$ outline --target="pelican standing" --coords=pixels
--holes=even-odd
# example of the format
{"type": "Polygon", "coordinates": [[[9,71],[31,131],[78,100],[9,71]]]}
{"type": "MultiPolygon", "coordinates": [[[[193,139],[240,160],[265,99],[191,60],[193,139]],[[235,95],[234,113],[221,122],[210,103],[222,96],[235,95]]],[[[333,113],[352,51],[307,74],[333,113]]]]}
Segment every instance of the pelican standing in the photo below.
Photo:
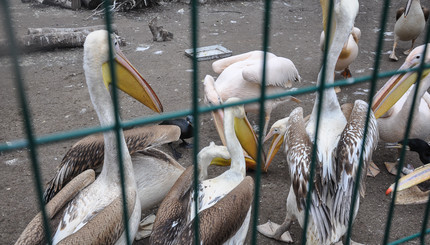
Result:
{"type": "MultiPolygon", "coordinates": [[[[303,228],[304,222],[305,208],[309,179],[313,178],[314,182],[309,209],[310,215],[306,237],[308,244],[332,244],[338,242],[347,231],[354,184],[360,183],[360,194],[364,196],[365,188],[364,179],[366,175],[367,166],[377,145],[378,133],[374,114],[370,114],[368,133],[363,154],[363,162],[361,176],[357,176],[367,110],[368,106],[366,102],[357,100],[351,110],[344,115],[338,102],[334,88],[324,90],[324,101],[317,96],[311,115],[307,124],[303,118],[303,108],[297,108],[291,112],[290,116],[277,123],[271,129],[266,139],[275,136],[268,154],[268,163],[272,160],[274,155],[280,147],[280,142],[284,141],[286,158],[290,169],[291,185],[287,200],[287,213],[284,223],[280,225],[269,222],[258,227],[259,232],[266,236],[285,241],[289,235],[287,231],[291,225],[292,221],[295,217],[303,228]],[[318,103],[322,103],[321,116],[317,141],[317,152],[315,176],[309,176],[313,143],[315,136],[318,103]]],[[[326,74],[328,83],[333,83],[335,66],[343,46],[354,24],[355,18],[358,12],[358,1],[336,0],[334,6],[335,29],[328,56],[326,74]]],[[[323,15],[326,14],[329,1],[322,0],[323,15]]],[[[353,216],[354,220],[358,211],[360,198],[358,195],[353,216]]],[[[322,79],[320,71],[318,82],[322,79]]]]}
{"type": "MultiPolygon", "coordinates": [[[[409,73],[398,74],[391,77],[381,89],[377,93],[374,98],[372,109],[377,119],[380,139],[386,142],[391,143],[402,141],[405,134],[406,127],[413,101],[413,97],[415,89],[417,77],[417,72],[407,72],[409,73]]],[[[430,136],[430,95],[427,91],[430,86],[429,68],[423,71],[423,72],[416,99],[412,123],[409,134],[409,138],[417,138],[425,140],[430,136]]],[[[418,46],[409,54],[404,63],[398,70],[404,70],[418,67],[422,59],[425,45],[418,46]]],[[[430,62],[430,52],[428,49],[424,58],[426,63],[430,62]]],[[[387,163],[390,169],[396,163],[387,163]]],[[[409,172],[409,170],[403,169],[409,172]]]]}
{"type": "Polygon", "coordinates": [[[420,0],[408,0],[405,8],[398,8],[396,15],[396,21],[394,29],[394,40],[393,49],[390,55],[390,59],[395,61],[399,60],[395,53],[396,48],[399,40],[404,41],[412,41],[411,48],[405,51],[404,52],[405,56],[409,54],[413,48],[415,41],[423,30],[428,19],[429,15],[429,9],[421,7],[420,0]]]}
{"type": "MultiPolygon", "coordinates": [[[[225,109],[224,125],[227,147],[211,145],[205,148],[198,154],[199,176],[198,208],[199,216],[200,244],[214,243],[219,244],[244,244],[249,225],[254,184],[252,177],[246,177],[246,169],[244,156],[241,144],[254,143],[249,138],[255,135],[247,121],[243,106],[233,106],[225,109]],[[231,158],[231,168],[215,178],[207,179],[207,168],[214,157],[224,159],[231,158]],[[243,127],[236,127],[234,123],[241,123],[238,125],[248,125],[243,127]]],[[[193,166],[190,166],[178,180],[160,206],[157,215],[150,240],[150,244],[193,244],[195,206],[193,186],[193,166]]],[[[231,98],[225,102],[238,102],[238,98],[231,98]]]]}
{"type": "MultiPolygon", "coordinates": [[[[127,241],[123,223],[127,221],[130,229],[129,239],[133,240],[137,231],[141,213],[141,207],[140,200],[137,196],[137,188],[131,158],[121,129],[120,131],[120,144],[124,169],[128,215],[128,220],[124,221],[122,209],[120,176],[119,175],[117,142],[115,132],[109,131],[103,133],[105,151],[103,168],[98,178],[90,185],[78,193],[74,199],[67,206],[53,239],[53,244],[60,242],[68,243],[87,244],[96,242],[106,244],[123,244],[127,241]]],[[[85,75],[92,103],[100,121],[101,126],[110,126],[115,122],[115,118],[112,101],[108,89],[111,79],[109,69],[108,40],[110,36],[106,30],[94,31],[88,35],[84,44],[84,65],[85,75]]],[[[124,56],[115,41],[115,64],[117,65],[118,87],[139,100],[144,102],[147,106],[157,111],[161,111],[162,107],[155,94],[150,87],[124,56]]]]}

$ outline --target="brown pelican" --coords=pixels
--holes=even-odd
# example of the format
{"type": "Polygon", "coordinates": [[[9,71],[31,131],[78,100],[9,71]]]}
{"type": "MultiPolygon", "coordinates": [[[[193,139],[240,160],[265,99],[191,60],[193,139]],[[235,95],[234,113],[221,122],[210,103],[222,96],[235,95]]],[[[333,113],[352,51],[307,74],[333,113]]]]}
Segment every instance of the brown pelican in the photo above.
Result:
{"type": "MultiPolygon", "coordinates": [[[[205,98],[207,102],[216,105],[232,97],[236,97],[242,99],[259,98],[262,80],[263,51],[252,51],[246,53],[225,58],[214,62],[212,65],[213,70],[220,75],[214,82],[213,76],[207,75],[204,80],[205,92],[205,98]]],[[[286,58],[277,56],[267,51],[266,78],[266,94],[270,95],[287,91],[292,87],[292,83],[301,80],[300,76],[292,61],[286,58]]],[[[265,121],[263,133],[266,133],[268,124],[272,110],[276,108],[279,104],[292,100],[298,102],[296,98],[288,96],[286,97],[266,101],[265,106],[265,121]]],[[[246,112],[259,112],[259,104],[254,103],[245,105],[246,112]]],[[[216,123],[222,126],[222,120],[216,123]]],[[[213,120],[220,120],[218,117],[213,120]]]]}
{"type": "MultiPolygon", "coordinates": [[[[248,137],[254,137],[251,127],[235,127],[236,123],[247,120],[243,106],[233,106],[225,109],[224,126],[227,146],[216,146],[212,143],[198,154],[199,178],[198,204],[200,239],[199,244],[244,244],[249,225],[254,184],[252,177],[246,177],[246,169],[244,156],[241,144],[254,143],[248,137]],[[213,160],[227,159],[231,158],[231,168],[219,176],[207,180],[207,168],[213,160]]],[[[193,166],[190,166],[178,180],[160,206],[157,213],[150,239],[150,244],[192,244],[194,236],[194,224],[195,206],[193,186],[193,166]]],[[[238,98],[231,98],[225,102],[239,102],[238,98]]],[[[247,123],[238,125],[250,125],[247,123]]]]}
{"type": "MultiPolygon", "coordinates": [[[[297,108],[291,112],[290,116],[275,123],[266,138],[276,135],[273,141],[268,154],[268,163],[272,160],[273,156],[280,147],[280,142],[284,142],[286,158],[290,170],[291,184],[286,204],[287,212],[284,223],[280,225],[269,222],[258,227],[259,232],[266,236],[288,242],[288,231],[294,217],[303,228],[304,223],[305,207],[310,177],[314,182],[314,188],[310,194],[309,220],[306,232],[306,239],[309,244],[332,244],[338,242],[347,231],[354,184],[360,183],[359,193],[364,196],[365,188],[365,179],[367,166],[377,145],[378,133],[374,114],[370,114],[369,126],[363,154],[363,162],[361,176],[357,176],[359,165],[359,158],[363,142],[363,134],[368,106],[366,102],[359,100],[355,102],[350,112],[343,113],[337,99],[334,87],[324,90],[324,97],[323,101],[317,96],[309,121],[305,123],[302,108],[297,108]],[[309,176],[313,143],[315,136],[315,127],[318,108],[318,103],[323,103],[317,141],[317,152],[315,172],[315,176],[309,176]]],[[[343,46],[354,24],[355,18],[358,12],[358,1],[342,0],[335,0],[334,5],[335,28],[328,56],[326,74],[328,83],[333,83],[335,66],[343,46]]],[[[353,212],[353,219],[355,219],[359,206],[360,199],[358,195],[353,212]]],[[[324,19],[329,1],[321,1],[324,19]]],[[[318,78],[318,84],[322,80],[321,71],[318,78]]]]}
{"type": "Polygon", "coordinates": [[[390,59],[395,61],[399,60],[395,53],[396,46],[399,40],[404,41],[412,41],[411,48],[403,53],[407,56],[413,48],[415,41],[423,30],[428,19],[429,15],[429,9],[421,7],[420,0],[408,0],[405,8],[398,8],[396,15],[396,21],[394,29],[394,40],[393,49],[390,55],[390,59]]]}
{"type": "MultiPolygon", "coordinates": [[[[104,132],[104,165],[98,178],[90,185],[78,193],[66,208],[53,239],[54,244],[60,242],[82,244],[95,243],[114,244],[122,244],[126,242],[126,235],[124,231],[124,222],[128,222],[130,230],[129,238],[133,240],[137,231],[141,213],[141,207],[140,200],[137,196],[137,188],[131,158],[121,129],[120,132],[120,144],[124,169],[128,215],[128,220],[123,220],[120,177],[119,172],[117,142],[115,132],[104,132]]],[[[115,118],[111,97],[107,88],[111,80],[109,69],[108,40],[110,36],[106,30],[91,32],[87,37],[84,46],[84,70],[90,96],[102,127],[114,124],[115,118]]],[[[118,87],[130,95],[145,103],[149,107],[157,111],[161,111],[162,107],[155,94],[149,86],[132,66],[115,43],[115,64],[117,65],[118,87]]]]}
{"type": "MultiPolygon", "coordinates": [[[[377,119],[380,139],[389,143],[394,143],[403,140],[405,130],[413,100],[417,77],[417,72],[407,72],[409,73],[398,74],[391,77],[381,89],[377,93],[374,98],[372,109],[377,119]]],[[[409,135],[409,138],[413,138],[426,139],[430,134],[430,95],[427,91],[430,86],[430,82],[429,69],[423,71],[422,78],[418,90],[412,123],[409,135]]],[[[409,54],[404,63],[398,70],[401,70],[419,67],[423,54],[425,45],[418,46],[409,54]]],[[[425,62],[430,62],[430,50],[424,55],[425,62]]],[[[388,168],[391,169],[391,163],[387,163],[388,168]]]]}

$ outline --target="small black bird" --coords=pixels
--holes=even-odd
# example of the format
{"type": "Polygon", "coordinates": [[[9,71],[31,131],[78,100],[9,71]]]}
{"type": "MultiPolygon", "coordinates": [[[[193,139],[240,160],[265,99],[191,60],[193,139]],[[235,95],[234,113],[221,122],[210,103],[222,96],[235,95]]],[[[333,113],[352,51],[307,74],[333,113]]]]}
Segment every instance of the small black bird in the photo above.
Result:
{"type": "MultiPolygon", "coordinates": [[[[415,138],[413,139],[409,139],[408,141],[408,145],[407,149],[411,151],[417,152],[419,155],[420,160],[424,165],[430,163],[430,145],[425,141],[421,139],[415,138]]],[[[426,191],[430,189],[430,181],[428,180],[417,185],[421,191],[425,192],[426,191]]],[[[402,141],[398,143],[402,145],[402,141]]]]}
{"type": "MultiPolygon", "coordinates": [[[[189,143],[184,140],[188,139],[193,137],[193,127],[194,119],[192,115],[188,115],[185,119],[172,119],[166,120],[161,122],[160,125],[175,125],[181,128],[181,133],[180,138],[182,141],[180,145],[180,146],[188,148],[192,148],[192,144],[189,143]]],[[[172,145],[172,143],[168,143],[172,150],[172,153],[176,160],[182,157],[182,154],[175,149],[172,145]]]]}
{"type": "Polygon", "coordinates": [[[411,151],[417,152],[422,163],[425,164],[430,163],[430,145],[425,141],[420,139],[414,138],[416,139],[409,139],[408,142],[408,149],[411,151]]]}

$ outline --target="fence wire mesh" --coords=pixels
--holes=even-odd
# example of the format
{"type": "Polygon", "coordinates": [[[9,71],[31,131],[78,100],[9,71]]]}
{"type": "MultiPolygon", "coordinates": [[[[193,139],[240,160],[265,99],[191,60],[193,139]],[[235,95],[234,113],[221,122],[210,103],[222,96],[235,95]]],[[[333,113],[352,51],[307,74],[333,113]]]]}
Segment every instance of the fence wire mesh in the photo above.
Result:
{"type": "MultiPolygon", "coordinates": [[[[86,136],[91,134],[114,130],[119,140],[119,129],[124,128],[154,123],[167,119],[182,117],[192,114],[197,122],[194,127],[194,140],[193,155],[194,173],[195,203],[198,204],[198,179],[197,156],[199,149],[199,116],[203,113],[226,107],[225,105],[207,107],[199,105],[199,86],[201,86],[199,75],[199,62],[195,56],[192,60],[192,104],[191,109],[166,113],[162,115],[136,119],[131,121],[122,122],[119,117],[119,110],[118,95],[113,91],[113,97],[116,119],[115,124],[109,127],[100,127],[86,128],[35,137],[31,112],[28,107],[28,101],[25,89],[25,82],[22,75],[22,67],[19,62],[19,50],[14,32],[10,8],[8,0],[1,0],[2,11],[9,49],[9,55],[12,64],[18,98],[22,112],[22,120],[24,121],[26,138],[8,142],[0,142],[0,153],[20,149],[28,149],[34,177],[34,184],[37,194],[40,208],[42,214],[46,237],[51,237],[52,232],[48,224],[48,218],[44,208],[43,193],[43,186],[38,157],[38,149],[40,145],[86,136]]],[[[266,69],[263,70],[261,97],[244,100],[241,104],[259,103],[263,105],[266,100],[315,92],[322,98],[324,90],[336,86],[344,86],[363,83],[371,83],[367,102],[372,105],[378,79],[389,77],[401,73],[416,71],[418,76],[413,96],[416,97],[423,72],[430,67],[423,58],[418,68],[401,71],[380,71],[380,65],[383,49],[384,37],[390,9],[390,0],[385,0],[379,4],[383,5],[379,26],[378,37],[375,51],[375,58],[372,65],[373,71],[370,76],[359,76],[345,80],[337,81],[333,84],[325,84],[325,68],[322,69],[322,83],[318,86],[308,86],[276,95],[265,95],[266,69]]],[[[400,173],[405,161],[406,147],[402,146],[393,197],[388,212],[384,235],[381,239],[383,244],[400,244],[419,238],[422,245],[426,243],[425,237],[430,231],[427,227],[430,208],[430,201],[425,205],[422,226],[417,228],[417,233],[390,242],[391,221],[394,214],[394,200],[396,196],[397,184],[400,177],[400,173]]],[[[261,129],[259,133],[257,168],[255,175],[255,186],[253,208],[253,216],[251,224],[251,244],[261,244],[257,238],[257,230],[260,198],[261,178],[261,157],[263,146],[262,140],[264,136],[261,129]]],[[[262,45],[261,50],[268,53],[270,45],[270,33],[272,0],[265,0],[264,5],[264,13],[262,17],[262,45]]],[[[192,0],[191,5],[190,27],[191,33],[191,44],[195,54],[199,45],[199,2],[192,0]]],[[[356,204],[352,201],[349,217],[348,231],[346,235],[346,243],[349,244],[352,231],[353,210],[356,204]]],[[[127,211],[124,177],[125,172],[121,171],[121,179],[124,217],[128,217],[127,211]]],[[[405,139],[409,139],[409,132],[411,128],[414,110],[411,110],[406,126],[405,139]]],[[[258,115],[259,127],[263,129],[264,115],[264,107],[260,106],[260,110],[258,115]]],[[[111,31],[112,18],[110,13],[106,10],[105,17],[107,30],[111,31]]],[[[366,123],[363,143],[367,136],[371,106],[367,111],[366,123]]],[[[316,158],[316,147],[314,147],[310,175],[313,176],[316,158]]],[[[112,44],[110,44],[110,58],[112,77],[116,78],[113,66],[112,44]]],[[[306,230],[309,220],[309,208],[307,208],[303,230],[306,230]]],[[[313,181],[310,181],[309,192],[307,198],[307,207],[310,206],[310,194],[313,187],[313,181]]],[[[353,200],[355,200],[358,194],[359,184],[354,185],[353,200]]],[[[425,43],[428,43],[430,35],[428,26],[425,31],[425,43]]],[[[361,148],[360,165],[363,163],[364,142],[361,148]]],[[[317,114],[316,133],[319,128],[320,113],[317,114]]],[[[302,232],[301,242],[306,244],[306,233],[302,232]]],[[[324,53],[322,64],[327,61],[327,53],[324,53]]],[[[195,218],[196,231],[198,231],[199,220],[195,218]]],[[[195,240],[199,241],[199,231],[195,233],[195,240]]],[[[128,234],[130,229],[126,221],[125,229],[128,234]]],[[[119,157],[120,167],[122,164],[121,151],[119,157]]],[[[266,64],[266,56],[264,56],[263,68],[266,64]]],[[[359,166],[357,176],[361,175],[361,170],[359,166]]],[[[131,245],[132,241],[127,237],[127,243],[131,245]]],[[[330,10],[328,20],[333,18],[330,10]]],[[[332,0],[329,9],[334,9],[332,0]]],[[[105,6],[108,10],[109,3],[105,1],[105,6]]],[[[326,41],[326,47],[330,41],[328,37],[326,41]]],[[[320,5],[318,0],[312,3],[320,5]]],[[[330,24],[326,32],[330,33],[330,24]]],[[[415,98],[412,106],[413,109],[415,105],[415,98]]],[[[364,202],[373,200],[364,199],[364,202]]]]}

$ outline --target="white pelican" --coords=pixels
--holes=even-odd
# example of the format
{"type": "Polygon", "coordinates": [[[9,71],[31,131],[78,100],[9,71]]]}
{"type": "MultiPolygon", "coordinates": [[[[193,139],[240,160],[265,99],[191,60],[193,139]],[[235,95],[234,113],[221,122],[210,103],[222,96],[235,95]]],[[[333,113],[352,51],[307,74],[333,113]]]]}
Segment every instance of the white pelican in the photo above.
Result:
{"type": "MultiPolygon", "coordinates": [[[[347,231],[354,184],[360,183],[360,195],[364,194],[366,170],[374,149],[377,145],[378,135],[374,114],[370,114],[368,133],[363,154],[363,161],[361,176],[357,176],[367,110],[368,106],[366,102],[357,100],[351,110],[344,115],[338,102],[334,88],[324,90],[324,98],[322,102],[317,96],[311,115],[307,124],[303,118],[303,108],[297,108],[291,112],[290,116],[274,124],[266,138],[279,134],[272,143],[268,156],[269,164],[280,145],[279,141],[284,141],[286,158],[290,170],[291,184],[287,200],[287,213],[284,223],[280,226],[271,222],[258,226],[259,232],[269,237],[288,242],[288,230],[294,217],[298,220],[299,224],[303,227],[306,200],[310,178],[314,179],[314,189],[312,190],[309,211],[309,221],[306,236],[308,244],[332,244],[338,242],[347,231]],[[322,109],[317,140],[317,154],[315,172],[315,176],[309,176],[313,143],[315,136],[315,131],[318,103],[322,103],[322,109]],[[285,141],[281,138],[285,137],[285,141]]],[[[333,84],[335,65],[344,44],[354,24],[355,18],[358,12],[358,1],[344,0],[335,0],[334,8],[335,29],[329,51],[326,73],[328,82],[333,84]]],[[[358,195],[353,214],[353,220],[358,212],[360,198],[358,195]]],[[[329,1],[321,1],[324,16],[329,1]]],[[[322,79],[320,71],[318,82],[322,79]]]]}
{"type": "Polygon", "coordinates": [[[421,7],[420,0],[408,0],[405,8],[398,8],[396,15],[396,21],[394,29],[394,40],[393,49],[390,55],[390,59],[395,61],[399,60],[395,53],[396,47],[399,40],[404,41],[412,41],[411,48],[403,52],[407,56],[413,48],[415,41],[423,30],[428,19],[429,15],[429,9],[421,7]]]}
{"type": "MultiPolygon", "coordinates": [[[[119,172],[116,132],[103,132],[104,144],[104,165],[99,177],[90,185],[78,193],[74,199],[67,206],[53,239],[53,244],[60,242],[82,244],[94,243],[113,244],[124,244],[126,240],[122,208],[121,188],[119,172]]],[[[88,35],[84,44],[84,70],[90,96],[95,110],[102,126],[112,125],[115,120],[112,101],[108,89],[111,79],[109,71],[108,39],[110,36],[106,30],[94,31],[88,35]]],[[[162,111],[161,105],[150,87],[124,56],[115,44],[115,62],[118,67],[117,71],[118,77],[118,87],[156,111],[162,111]]],[[[133,240],[137,231],[141,213],[140,199],[136,198],[137,188],[131,158],[121,129],[120,134],[120,145],[122,153],[125,181],[128,212],[129,216],[127,221],[130,229],[129,239],[133,240]]]]}
{"type": "MultiPolygon", "coordinates": [[[[352,76],[349,67],[350,64],[357,58],[359,49],[358,46],[359,39],[361,38],[361,32],[359,28],[353,27],[351,33],[348,37],[348,39],[345,43],[340,54],[335,67],[335,71],[342,71],[341,75],[345,78],[349,78],[352,76]]],[[[320,47],[322,51],[324,51],[325,39],[324,31],[322,31],[320,38],[320,47]]]]}
{"type": "MultiPolygon", "coordinates": [[[[246,177],[246,169],[244,156],[241,144],[253,143],[252,139],[247,141],[247,137],[254,137],[252,129],[247,121],[243,105],[225,108],[224,126],[227,144],[227,149],[223,146],[216,146],[212,143],[198,154],[199,176],[199,193],[198,201],[200,240],[199,244],[244,244],[249,225],[254,184],[252,177],[246,177]],[[215,178],[207,179],[207,167],[211,164],[211,160],[218,161],[222,158],[226,159],[231,157],[231,168],[215,178]],[[237,127],[233,124],[240,123],[245,120],[244,124],[248,127],[237,127]]],[[[178,180],[160,206],[157,213],[150,239],[150,244],[190,244],[194,237],[194,222],[195,208],[193,185],[193,166],[190,166],[178,180]]],[[[238,102],[238,98],[230,98],[227,102],[238,102]]]]}
{"type": "MultiPolygon", "coordinates": [[[[236,97],[242,99],[259,98],[262,80],[263,51],[252,51],[246,53],[225,58],[214,62],[212,65],[213,70],[220,75],[215,81],[209,74],[204,78],[205,93],[205,100],[212,104],[216,105],[232,97],[236,97]]],[[[266,77],[266,94],[269,95],[287,91],[292,87],[292,83],[301,80],[300,76],[292,61],[286,58],[279,57],[271,53],[267,52],[266,77]]],[[[263,133],[266,133],[272,110],[281,104],[291,100],[298,101],[295,97],[288,96],[286,97],[266,101],[265,106],[265,121],[263,133]]],[[[246,112],[259,112],[259,104],[254,103],[245,105],[246,112]]],[[[218,117],[213,120],[219,120],[218,124],[222,125],[222,121],[218,117]]]]}
{"type": "MultiPolygon", "coordinates": [[[[377,93],[374,98],[372,109],[377,119],[380,139],[386,142],[391,143],[402,141],[403,139],[411,107],[413,102],[413,98],[417,73],[410,73],[394,75],[386,83],[377,93]]],[[[427,91],[430,86],[430,76],[428,76],[429,70],[424,70],[418,91],[417,98],[414,109],[414,113],[410,131],[409,138],[427,139],[430,135],[430,95],[427,91]]],[[[418,67],[420,64],[424,49],[424,45],[417,47],[409,54],[404,63],[398,70],[403,70],[418,67]]],[[[426,51],[425,62],[430,62],[430,51],[426,51]]],[[[388,166],[393,164],[386,163],[388,166]]]]}

